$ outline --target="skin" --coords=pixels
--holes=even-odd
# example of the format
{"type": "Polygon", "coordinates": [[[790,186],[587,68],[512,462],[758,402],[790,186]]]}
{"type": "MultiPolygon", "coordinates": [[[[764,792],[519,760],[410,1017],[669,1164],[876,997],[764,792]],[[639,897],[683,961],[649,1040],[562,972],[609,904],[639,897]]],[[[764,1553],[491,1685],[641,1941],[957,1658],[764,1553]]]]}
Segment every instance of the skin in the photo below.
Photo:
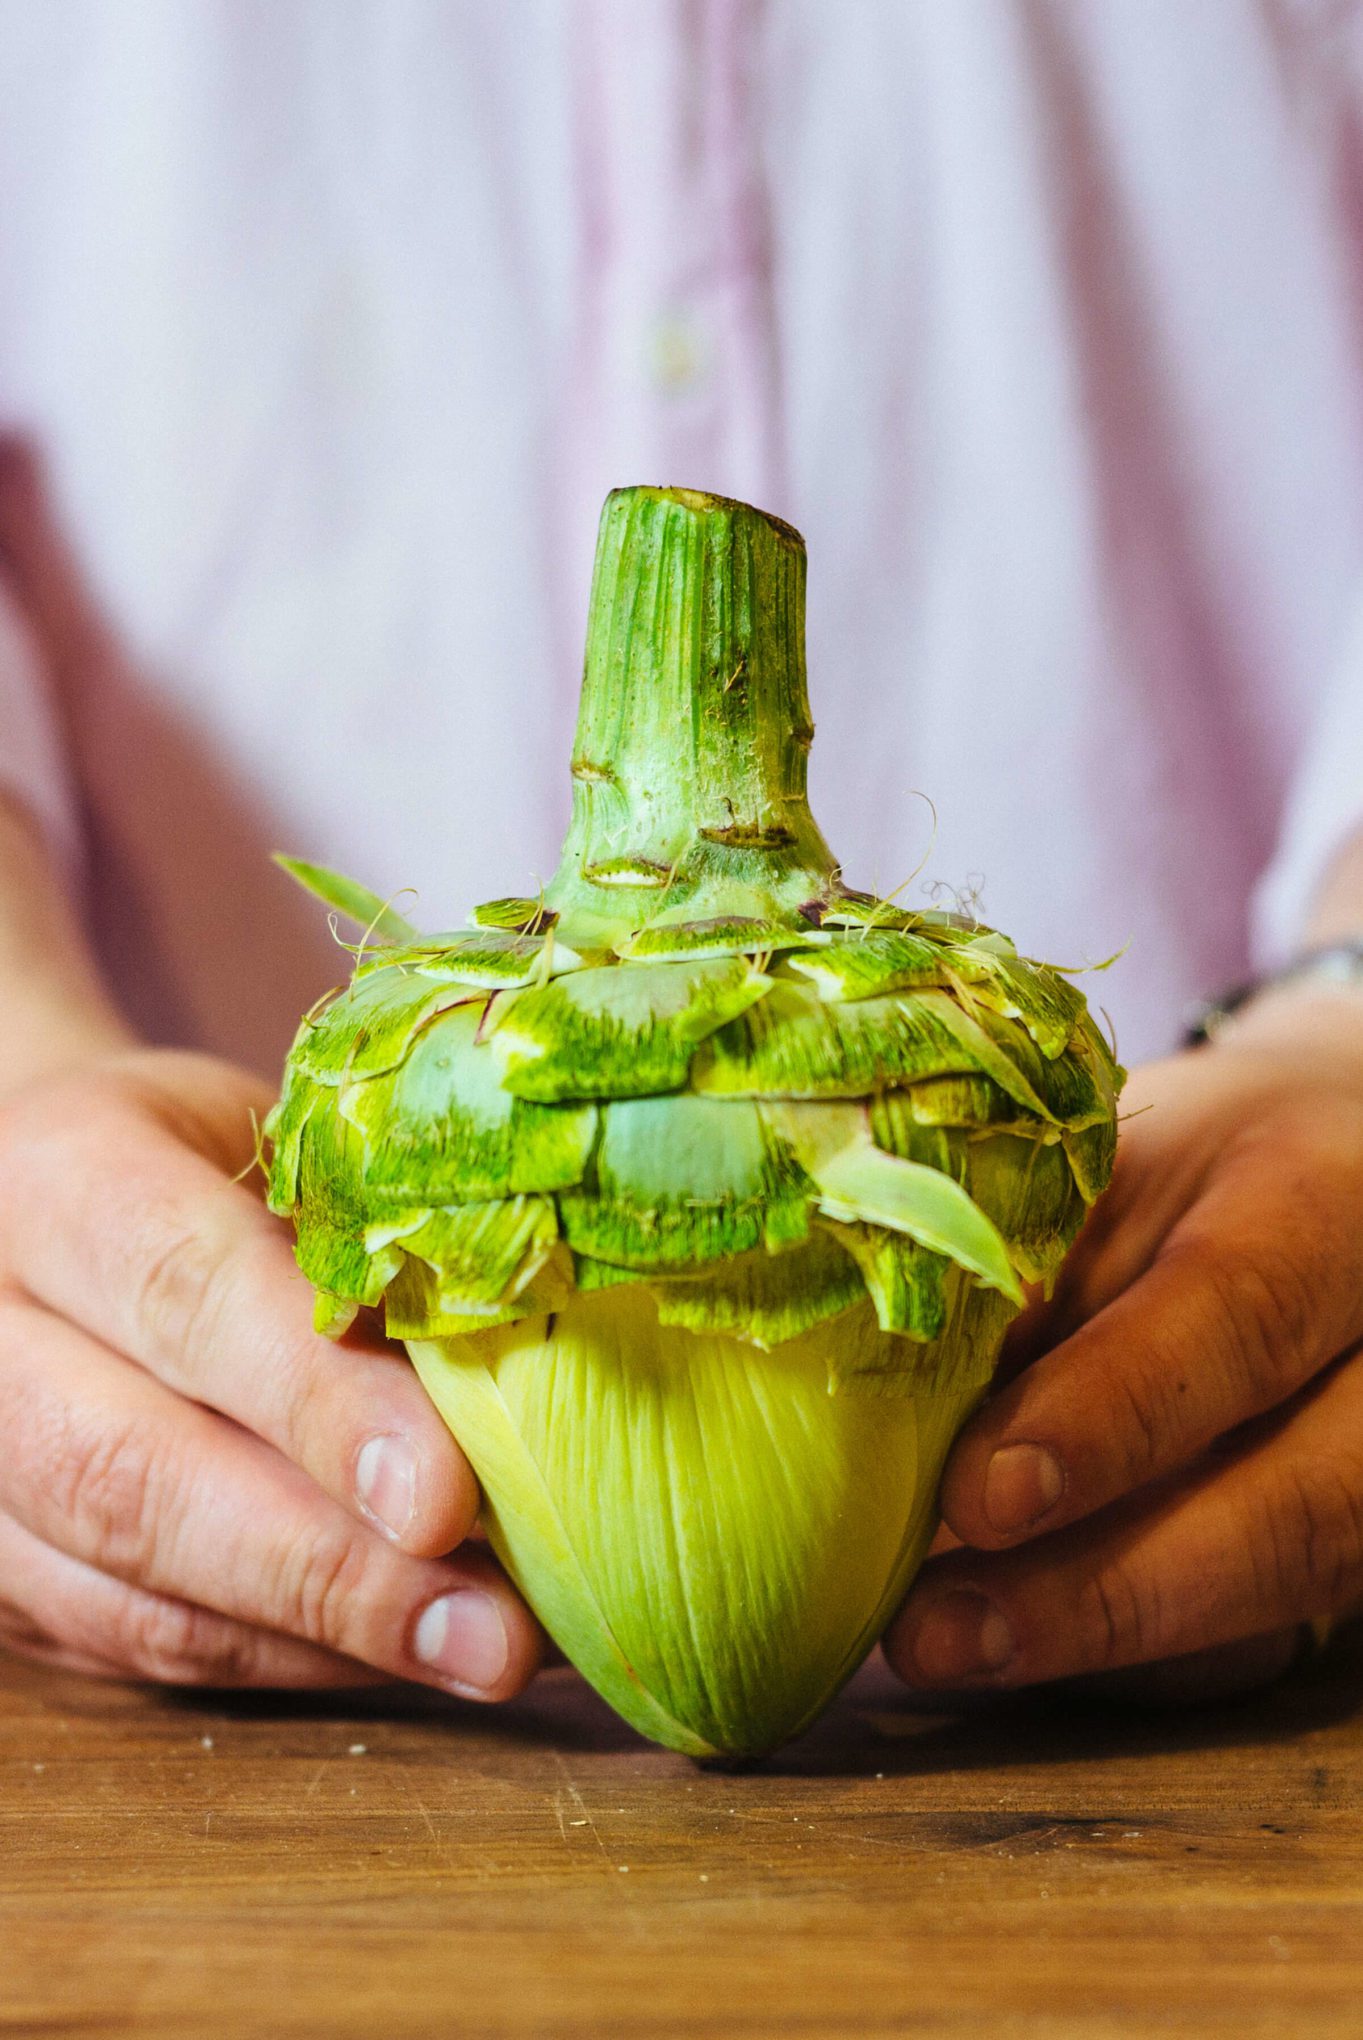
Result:
{"type": "Polygon", "coordinates": [[[247,1073],[205,1057],[139,1048],[112,1009],[28,819],[0,802],[0,981],[6,985],[6,1034],[0,1094],[0,1602],[0,1642],[27,1655],[90,1673],[216,1686],[322,1687],[404,1677],[473,1699],[502,1700],[529,1682],[541,1655],[537,1627],[484,1550],[465,1544],[479,1504],[474,1476],[402,1358],[355,1337],[338,1347],[312,1332],[310,1291],[294,1267],[285,1229],[267,1215],[249,1175],[269,1089],[247,1073]]]}
{"type": "MultiPolygon", "coordinates": [[[[1363,1603],[1363,994],[1305,984],[1260,996],[1206,1046],[1137,1071],[1122,1099],[1126,1121],[1115,1177],[1064,1269],[1053,1300],[1018,1321],[1002,1386],[960,1438],[945,1472],[942,1500],[949,1545],[926,1565],[885,1640],[887,1659],[911,1686],[936,1691],[993,1689],[1080,1678],[1141,1695],[1180,1698],[1261,1683],[1300,1654],[1304,1624],[1334,1622],[1363,1603]]],[[[1363,928],[1363,836],[1348,845],[1323,887],[1307,940],[1335,939],[1363,928]]]]}

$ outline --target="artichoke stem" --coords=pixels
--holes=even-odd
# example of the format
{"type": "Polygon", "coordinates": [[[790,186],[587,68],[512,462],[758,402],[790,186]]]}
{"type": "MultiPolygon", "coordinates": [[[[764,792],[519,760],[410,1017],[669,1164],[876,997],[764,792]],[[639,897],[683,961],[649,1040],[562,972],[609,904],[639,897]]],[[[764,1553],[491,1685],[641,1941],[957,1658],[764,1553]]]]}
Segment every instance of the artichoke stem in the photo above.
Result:
{"type": "Polygon", "coordinates": [[[558,911],[629,925],[675,914],[791,916],[802,901],[826,890],[836,867],[806,802],[806,766],[813,731],[807,696],[804,645],[805,548],[799,534],[777,519],[740,503],[687,490],[638,487],[613,492],[603,515],[594,571],[582,696],[572,767],[574,803],[560,867],[546,897],[558,911]]]}

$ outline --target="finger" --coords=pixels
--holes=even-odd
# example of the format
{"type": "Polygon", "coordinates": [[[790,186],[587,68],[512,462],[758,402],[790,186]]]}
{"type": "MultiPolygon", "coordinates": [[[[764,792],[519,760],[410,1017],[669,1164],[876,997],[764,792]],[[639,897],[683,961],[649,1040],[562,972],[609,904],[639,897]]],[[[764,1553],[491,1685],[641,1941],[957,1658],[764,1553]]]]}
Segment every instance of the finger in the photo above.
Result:
{"type": "Polygon", "coordinates": [[[952,1529],[968,1544],[993,1550],[1060,1527],[1186,1465],[1226,1431],[1276,1406],[1363,1334],[1363,1238],[1351,1216],[1363,1205],[1363,1126],[1356,1153],[1309,1142],[1296,1125],[1271,1159],[1257,1143],[1230,1158],[1139,1280],[1052,1352],[1037,1360],[986,1405],[957,1443],[944,1476],[941,1508],[952,1529]]]}
{"type": "Polygon", "coordinates": [[[479,1507],[475,1476],[406,1362],[393,1351],[352,1338],[339,1345],[313,1331],[311,1290],[294,1263],[286,1228],[197,1148],[218,1146],[224,1166],[234,1163],[233,1138],[251,1155],[251,1122],[236,1072],[196,1057],[186,1083],[200,1104],[126,1085],[73,1079],[60,1100],[20,1101],[0,1140],[0,1232],[7,1242],[11,1275],[28,1294],[150,1370],[167,1385],[241,1423],[281,1450],[338,1501],[361,1513],[409,1552],[448,1552],[467,1534],[479,1507]]]}
{"type": "Polygon", "coordinates": [[[385,1675],[335,1653],[224,1616],[189,1602],[131,1586],[48,1546],[9,1517],[0,1516],[0,1644],[18,1654],[90,1675],[219,1688],[323,1689],[371,1686],[385,1681],[385,1675]]]}
{"type": "Polygon", "coordinates": [[[1241,1154],[1263,1163],[1271,1190],[1279,1157],[1300,1143],[1304,1125],[1322,1142],[1321,1164],[1329,1172],[1338,1153],[1349,1162],[1350,1130],[1343,1124],[1337,1137],[1330,1132],[1342,1116],[1358,1125],[1357,1111],[1338,1077],[1305,1067],[1296,1075],[1291,1101],[1283,1108],[1282,1057],[1245,1042],[1217,1043],[1216,1053],[1185,1053],[1135,1071],[1122,1094],[1122,1135],[1113,1176],[1064,1264],[1049,1302],[1017,1327],[1008,1342],[1010,1365],[1024,1364],[1070,1335],[1144,1275],[1177,1223],[1199,1201],[1211,1176],[1241,1154]],[[1264,1101],[1277,1101],[1268,1118],[1264,1101]]]}
{"type": "Polygon", "coordinates": [[[1004,1553],[955,1552],[927,1565],[887,1636],[886,1655],[908,1681],[929,1687],[1029,1684],[1166,1659],[1332,1616],[1355,1604],[1363,1587],[1363,1360],[1342,1363],[1236,1453],[1150,1495],[1134,1498],[1090,1521],[1004,1553]]]}
{"type": "Polygon", "coordinates": [[[1181,1707],[1206,1704],[1273,1685],[1308,1656],[1314,1647],[1309,1625],[1294,1624],[1269,1633],[1143,1665],[1089,1675],[1067,1682],[1066,1690],[1148,1708],[1181,1707]]]}
{"type": "Polygon", "coordinates": [[[315,1644],[397,1676],[417,1678],[473,1698],[502,1699],[525,1686],[537,1666],[540,1643],[537,1627],[494,1562],[478,1553],[437,1560],[406,1555],[349,1515],[271,1447],[214,1413],[181,1400],[150,1376],[34,1306],[0,1305],[0,1505],[43,1542],[151,1593],[169,1595],[315,1644]]]}

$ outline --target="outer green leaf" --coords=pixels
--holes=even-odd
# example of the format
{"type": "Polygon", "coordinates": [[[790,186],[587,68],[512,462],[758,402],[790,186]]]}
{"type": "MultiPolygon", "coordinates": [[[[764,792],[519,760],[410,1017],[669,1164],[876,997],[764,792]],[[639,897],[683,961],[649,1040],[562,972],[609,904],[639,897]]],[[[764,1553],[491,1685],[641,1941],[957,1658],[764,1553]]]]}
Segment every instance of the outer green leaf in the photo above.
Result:
{"type": "Polygon", "coordinates": [[[268,1208],[277,1214],[289,1215],[297,1201],[303,1129],[317,1101],[318,1091],[306,1076],[290,1073],[282,1096],[267,1116],[262,1129],[263,1136],[272,1146],[267,1192],[268,1208]]]}
{"type": "Polygon", "coordinates": [[[521,1319],[545,1315],[566,1306],[573,1292],[572,1262],[560,1244],[506,1302],[486,1311],[465,1307],[449,1312],[442,1307],[440,1280],[435,1269],[420,1259],[408,1257],[385,1291],[383,1302],[388,1336],[407,1340],[462,1337],[521,1319]]]}
{"type": "Polygon", "coordinates": [[[971,981],[966,1004],[973,998],[1004,1017],[1020,1020],[1045,1057],[1051,1061],[1064,1053],[1086,1008],[1082,994],[1062,976],[1044,966],[1014,957],[997,957],[991,972],[971,981]]]}
{"type": "Polygon", "coordinates": [[[1092,1204],[1111,1178],[1117,1147],[1117,1124],[1114,1118],[1066,1135],[1064,1145],[1073,1170],[1077,1186],[1086,1204],[1092,1204]]]}
{"type": "Polygon", "coordinates": [[[418,1227],[402,1236],[403,1250],[430,1266],[436,1277],[436,1300],[439,1313],[449,1316],[498,1310],[512,1302],[545,1266],[559,1236],[553,1203],[549,1198],[523,1196],[495,1202],[463,1205],[430,1213],[418,1227]]]}
{"type": "Polygon", "coordinates": [[[499,1060],[490,1045],[475,1041],[483,1011],[481,1003],[460,1005],[439,1014],[420,1032],[403,1064],[385,1081],[349,1085],[342,1094],[342,1110],[365,1137],[365,1183],[386,1197],[433,1205],[489,1200],[524,1193],[550,1193],[582,1182],[596,1133],[597,1108],[590,1104],[549,1106],[512,1097],[502,1086],[499,1060]]]}
{"type": "Polygon", "coordinates": [[[884,1086],[978,1067],[977,1056],[999,1060],[989,1043],[943,994],[898,995],[838,1004],[824,1003],[811,988],[781,979],[763,1002],[724,1028],[698,1053],[692,1072],[693,1088],[715,1095],[804,1098],[857,1098],[884,1086]]]}
{"type": "Polygon", "coordinates": [[[992,1378],[1005,1330],[1016,1312],[1008,1299],[975,1283],[959,1269],[951,1269],[946,1280],[946,1320],[940,1336],[926,1344],[880,1331],[873,1312],[850,1312],[829,1329],[839,1334],[835,1344],[830,1338],[830,1392],[858,1397],[913,1398],[916,1409],[931,1411],[943,1399],[964,1396],[977,1400],[992,1378]]]}
{"type": "MultiPolygon", "coordinates": [[[[923,1126],[975,1128],[1006,1126],[1038,1133],[1050,1124],[1025,1111],[1007,1092],[990,1078],[978,1075],[954,1075],[927,1079],[902,1090],[886,1093],[881,1103],[908,1113],[923,1126]]],[[[890,1141],[880,1142],[896,1151],[890,1141]]]]}
{"type": "Polygon", "coordinates": [[[874,1145],[868,1115],[857,1107],[770,1105],[762,1110],[775,1131],[789,1141],[795,1155],[820,1192],[820,1209],[831,1218],[880,1226],[903,1233],[934,1252],[944,1255],[1020,1306],[1022,1293],[998,1229],[957,1183],[935,1169],[885,1153],[874,1145]]]}
{"type": "Polygon", "coordinates": [[[1106,1111],[1095,1072],[1077,1055],[1052,1064],[1045,1059],[1022,1027],[982,1009],[977,1017],[966,1012],[951,993],[929,989],[831,1004],[792,980],[778,980],[766,1000],[718,1032],[698,1053],[690,1077],[694,1089],[718,1095],[800,1098],[849,1098],[946,1075],[985,1075],[1026,1113],[1079,1125],[1102,1115],[1106,1111]]]}
{"type": "Polygon", "coordinates": [[[814,1227],[804,1242],[777,1254],[761,1249],[718,1262],[704,1274],[672,1280],[647,1278],[661,1323],[703,1332],[724,1332],[768,1351],[865,1301],[867,1291],[856,1261],[826,1227],[814,1227]]]}
{"type": "Polygon", "coordinates": [[[333,1098],[323,1092],[309,1116],[301,1135],[298,1192],[296,1255],[300,1266],[315,1288],[335,1298],[370,1306],[376,1304],[401,1263],[402,1249],[388,1241],[371,1251],[365,1232],[372,1216],[366,1209],[361,1188],[362,1146],[358,1135],[336,1115],[333,1098]]]}
{"type": "Polygon", "coordinates": [[[360,1305],[352,1299],[342,1299],[320,1289],[315,1292],[313,1315],[314,1330],[321,1335],[335,1340],[342,1337],[358,1316],[360,1305]]]}
{"type": "Polygon", "coordinates": [[[811,899],[806,909],[813,925],[828,929],[881,930],[910,930],[937,917],[921,915],[870,895],[845,891],[834,891],[823,896],[811,899]]]}
{"type": "Polygon", "coordinates": [[[587,969],[499,1002],[493,1013],[494,1042],[502,1059],[503,1083],[516,1095],[545,1102],[642,1096],[679,1089],[685,1082],[696,1043],[764,997],[772,982],[740,957],[680,964],[618,965],[587,969]]]}
{"type": "Polygon", "coordinates": [[[574,1253],[572,1257],[576,1288],[585,1293],[627,1283],[653,1284],[657,1279],[655,1270],[649,1269],[628,1268],[599,1260],[584,1254],[574,1253]]]}
{"type": "Polygon", "coordinates": [[[325,867],[276,852],[272,860],[308,892],[379,939],[391,942],[403,942],[417,939],[418,930],[376,894],[359,883],[325,867]]]}
{"type": "Polygon", "coordinates": [[[1049,1283],[1072,1245],[1086,1212],[1064,1148],[1058,1144],[1041,1142],[1007,1133],[962,1141],[966,1164],[965,1184],[974,1200],[996,1225],[1007,1242],[1012,1262],[1028,1282],[1049,1283]]]}
{"type": "Polygon", "coordinates": [[[541,934],[498,934],[494,931],[458,930],[430,937],[408,946],[362,959],[356,973],[360,979],[375,970],[392,968],[441,983],[489,991],[522,987],[581,968],[581,955],[564,943],[556,942],[551,927],[541,934]]]}
{"type": "Polygon", "coordinates": [[[946,1283],[952,1262],[902,1234],[873,1225],[835,1222],[825,1218],[821,1227],[855,1260],[873,1304],[880,1330],[924,1343],[940,1337],[946,1322],[946,1283]]]}
{"type": "Polygon", "coordinates": [[[790,957],[786,968],[811,980],[821,999],[828,1001],[856,1000],[906,989],[944,985],[954,952],[920,932],[879,930],[832,941],[824,949],[790,957]]]}
{"type": "Polygon", "coordinates": [[[603,1108],[594,1187],[564,1192],[559,1201],[564,1234],[575,1251],[616,1265],[661,1269],[700,1264],[766,1244],[775,1246],[805,1237],[813,1191],[784,1143],[770,1133],[756,1107],[748,1102],[707,1099],[684,1093],[668,1098],[617,1101],[603,1108]]]}
{"type": "Polygon", "coordinates": [[[470,1000],[486,1003],[476,992],[397,969],[390,963],[367,972],[304,1021],[291,1052],[291,1065],[321,1085],[334,1085],[386,1074],[401,1062],[422,1026],[437,1012],[470,1000]]]}
{"type": "Polygon", "coordinates": [[[810,947],[824,939],[808,926],[792,926],[788,920],[731,915],[702,920],[653,921],[615,944],[619,956],[632,961],[680,961],[741,955],[765,955],[810,947]]]}
{"type": "Polygon", "coordinates": [[[469,918],[473,925],[480,928],[497,929],[529,935],[541,935],[556,924],[559,916],[544,905],[542,898],[504,897],[493,901],[482,903],[474,908],[469,918]]]}

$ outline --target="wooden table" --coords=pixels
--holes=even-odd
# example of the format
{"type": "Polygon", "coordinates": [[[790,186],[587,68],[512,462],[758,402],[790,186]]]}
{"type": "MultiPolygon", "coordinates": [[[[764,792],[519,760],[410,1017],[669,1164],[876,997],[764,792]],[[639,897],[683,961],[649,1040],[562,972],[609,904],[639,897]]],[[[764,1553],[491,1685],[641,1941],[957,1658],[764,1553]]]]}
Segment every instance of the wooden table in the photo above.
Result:
{"type": "Polygon", "coordinates": [[[1363,2035],[1363,1651],[1350,1644],[1271,1694],[1201,1714],[1153,1718],[1090,1703],[1016,1699],[970,1719],[916,1716],[883,1672],[866,1673],[818,1728],[777,1762],[745,1775],[702,1770],[639,1742],[562,1671],[503,1713],[451,1708],[420,1693],[335,1701],[176,1695],[97,1685],[0,1659],[0,2032],[26,2035],[461,2036],[763,2036],[1224,2034],[1363,2035]]]}

